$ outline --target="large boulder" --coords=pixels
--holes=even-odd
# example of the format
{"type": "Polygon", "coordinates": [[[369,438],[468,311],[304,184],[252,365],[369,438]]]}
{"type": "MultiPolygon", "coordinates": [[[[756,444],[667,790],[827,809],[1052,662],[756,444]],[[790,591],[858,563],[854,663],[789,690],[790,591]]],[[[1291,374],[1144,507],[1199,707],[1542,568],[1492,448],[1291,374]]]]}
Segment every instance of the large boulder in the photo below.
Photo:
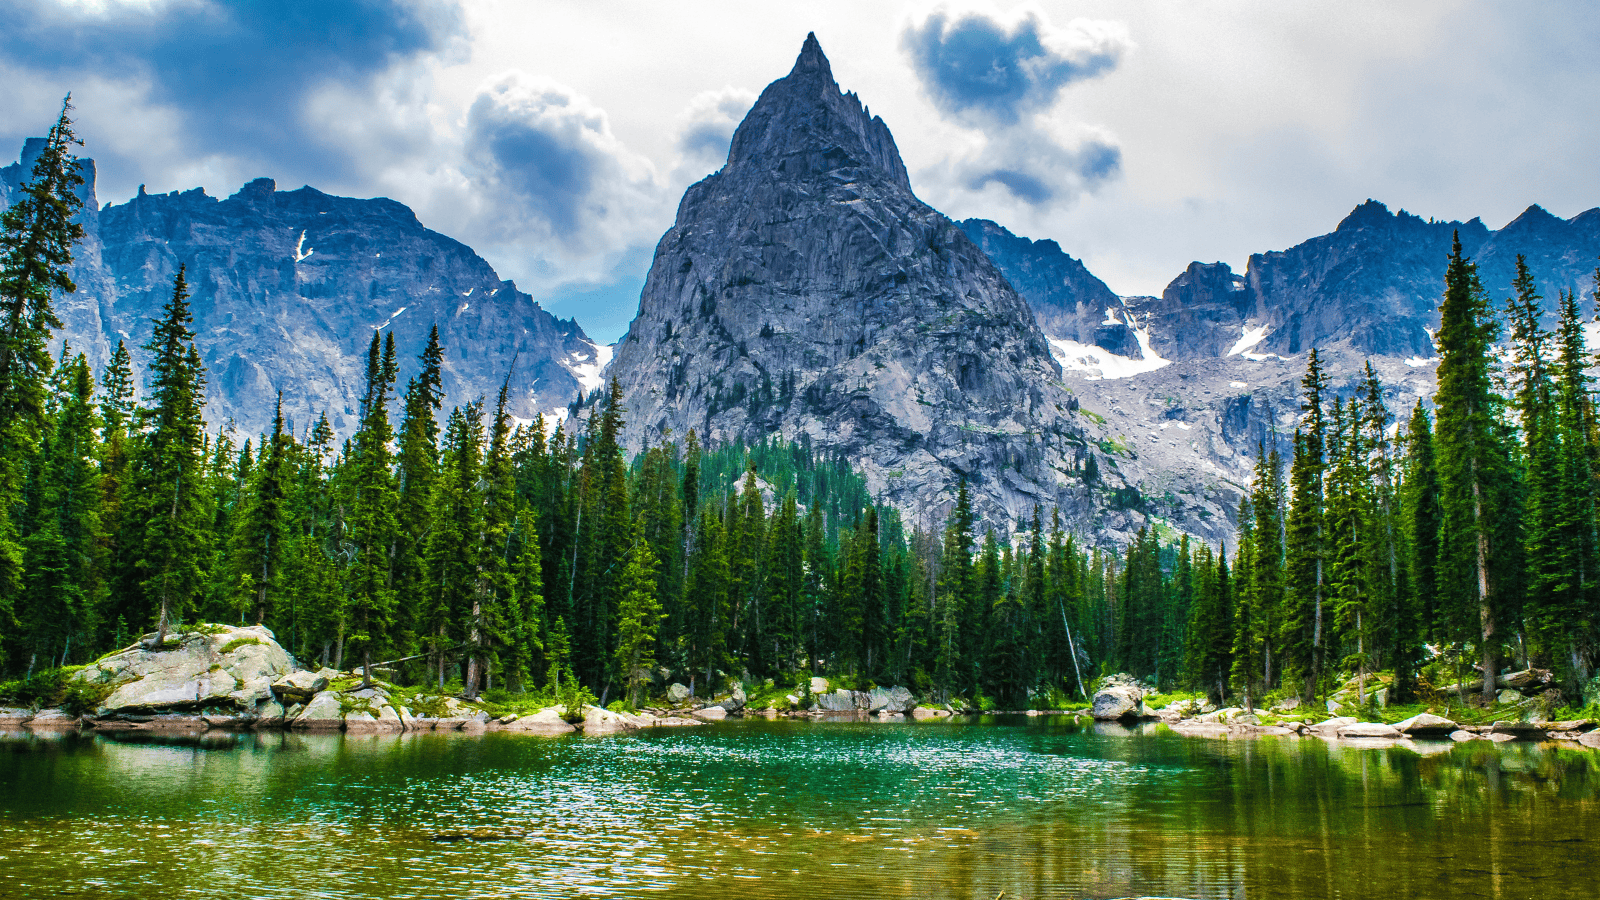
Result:
{"type": "Polygon", "coordinates": [[[107,686],[110,692],[96,710],[96,715],[145,714],[167,712],[233,711],[253,713],[259,705],[271,699],[270,684],[292,671],[291,661],[270,630],[262,626],[207,625],[171,635],[159,649],[147,649],[143,643],[105,657],[72,675],[80,681],[107,686]]]}
{"type": "Polygon", "coordinates": [[[1097,691],[1093,699],[1091,714],[1096,720],[1119,720],[1139,717],[1143,712],[1142,690],[1134,684],[1118,683],[1111,683],[1097,691]]]}
{"type": "Polygon", "coordinates": [[[304,703],[329,686],[329,678],[323,674],[303,670],[287,673],[271,683],[271,692],[280,698],[280,702],[295,703],[304,703]]]}
{"type": "Polygon", "coordinates": [[[1458,729],[1457,724],[1449,719],[1428,713],[1422,713],[1394,724],[1394,728],[1401,733],[1415,737],[1446,737],[1458,729]]]}
{"type": "Polygon", "coordinates": [[[721,706],[715,705],[698,710],[693,711],[689,714],[694,718],[703,721],[720,721],[727,718],[727,710],[721,706]]]}
{"type": "Polygon", "coordinates": [[[1583,734],[1577,739],[1577,743],[1585,747],[1596,749],[1600,749],[1600,731],[1591,731],[1583,734]]]}
{"type": "Polygon", "coordinates": [[[22,725],[34,716],[34,712],[29,709],[0,707],[0,727],[22,725]]]}
{"type": "Polygon", "coordinates": [[[1335,717],[1310,726],[1308,730],[1321,735],[1330,736],[1336,735],[1341,729],[1359,723],[1355,717],[1335,717]]]}
{"type": "Polygon", "coordinates": [[[747,695],[741,684],[735,684],[732,689],[730,696],[719,703],[724,709],[731,713],[736,713],[742,710],[747,700],[747,695]]]}
{"type": "Polygon", "coordinates": [[[688,687],[680,683],[673,683],[668,686],[666,695],[669,702],[675,706],[681,704],[690,697],[690,691],[688,687]]]}
{"type": "Polygon", "coordinates": [[[813,695],[820,695],[828,692],[829,687],[829,683],[827,679],[819,676],[813,676],[809,682],[809,692],[813,695]]]}
{"type": "Polygon", "coordinates": [[[635,730],[639,727],[631,717],[594,706],[585,706],[584,711],[584,718],[579,727],[585,735],[613,734],[628,731],[635,730]]]}
{"type": "Polygon", "coordinates": [[[296,730],[317,731],[338,731],[344,728],[344,713],[338,691],[323,691],[314,696],[291,721],[290,727],[296,730]]]}
{"type": "Polygon", "coordinates": [[[869,702],[868,695],[863,692],[841,689],[828,693],[822,694],[816,697],[817,709],[829,712],[854,712],[866,710],[869,702]]]}
{"type": "Polygon", "coordinates": [[[1336,732],[1339,738],[1352,739],[1395,739],[1405,736],[1395,726],[1384,723],[1356,722],[1339,728],[1336,732]]]}
{"type": "Polygon", "coordinates": [[[29,719],[25,724],[27,728],[76,728],[80,726],[82,720],[77,716],[60,709],[44,709],[29,719]]]}
{"type": "Polygon", "coordinates": [[[868,693],[868,710],[874,712],[905,713],[916,707],[915,699],[907,687],[894,686],[889,688],[875,688],[868,693]]]}
{"type": "Polygon", "coordinates": [[[528,734],[554,735],[572,733],[576,731],[575,727],[564,720],[561,707],[548,707],[530,715],[516,717],[508,722],[503,721],[492,727],[496,730],[528,734]]]}

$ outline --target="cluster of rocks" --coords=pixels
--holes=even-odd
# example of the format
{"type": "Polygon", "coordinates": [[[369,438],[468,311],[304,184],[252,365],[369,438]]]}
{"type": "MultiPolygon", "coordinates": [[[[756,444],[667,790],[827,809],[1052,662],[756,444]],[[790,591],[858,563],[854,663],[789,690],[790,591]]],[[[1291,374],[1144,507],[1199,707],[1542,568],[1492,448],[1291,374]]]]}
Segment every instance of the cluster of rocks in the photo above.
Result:
{"type": "Polygon", "coordinates": [[[402,691],[380,681],[365,686],[360,674],[324,668],[314,671],[297,668],[268,628],[207,625],[171,635],[159,649],[148,649],[145,642],[107,656],[72,674],[84,687],[99,687],[105,694],[94,709],[81,717],[60,709],[0,709],[0,725],[36,728],[89,727],[102,732],[290,729],[311,732],[386,733],[426,731],[507,731],[534,734],[610,734],[650,727],[700,724],[700,719],[658,715],[636,715],[587,706],[570,722],[560,707],[547,707],[531,714],[495,717],[480,705],[453,697],[402,691]]]}
{"type": "MultiPolygon", "coordinates": [[[[1160,720],[1179,733],[1195,735],[1299,735],[1351,741],[1390,742],[1418,739],[1465,741],[1484,740],[1495,742],[1555,740],[1600,749],[1600,724],[1588,719],[1567,721],[1498,721],[1491,725],[1466,725],[1426,712],[1396,723],[1366,722],[1350,716],[1340,716],[1313,723],[1289,720],[1270,721],[1257,714],[1238,707],[1217,708],[1207,700],[1179,700],[1159,709],[1148,708],[1144,702],[1146,688],[1125,674],[1104,678],[1088,713],[1100,721],[1160,720]]],[[[1271,708],[1270,713],[1286,715],[1296,712],[1300,702],[1291,699],[1271,708]]],[[[1536,669],[1533,675],[1519,673],[1502,677],[1528,684],[1543,684],[1536,669]]]]}
{"type": "Polygon", "coordinates": [[[875,687],[868,691],[831,688],[827,678],[813,677],[806,685],[774,701],[752,705],[742,685],[734,684],[727,694],[700,701],[694,699],[689,688],[681,683],[668,684],[666,694],[670,708],[644,710],[657,715],[687,717],[705,721],[719,721],[730,717],[797,718],[874,718],[885,721],[891,720],[941,718],[953,715],[952,708],[932,708],[920,706],[910,690],[901,686],[875,687]]]}
{"type": "Polygon", "coordinates": [[[861,691],[831,688],[825,678],[815,678],[779,703],[750,708],[744,687],[736,683],[723,695],[697,702],[683,684],[670,684],[666,692],[668,706],[629,713],[585,705],[576,717],[555,705],[532,713],[495,716],[479,704],[453,697],[403,690],[378,680],[366,685],[359,673],[298,668],[267,627],[206,625],[170,635],[160,649],[147,648],[154,638],[107,656],[72,674],[83,687],[103,690],[104,699],[82,717],[63,710],[0,709],[0,726],[92,728],[104,732],[290,729],[311,732],[384,733],[427,731],[503,731],[530,734],[613,734],[647,728],[693,726],[739,716],[875,717],[881,720],[951,716],[952,710],[920,708],[910,690],[897,686],[861,691]]]}

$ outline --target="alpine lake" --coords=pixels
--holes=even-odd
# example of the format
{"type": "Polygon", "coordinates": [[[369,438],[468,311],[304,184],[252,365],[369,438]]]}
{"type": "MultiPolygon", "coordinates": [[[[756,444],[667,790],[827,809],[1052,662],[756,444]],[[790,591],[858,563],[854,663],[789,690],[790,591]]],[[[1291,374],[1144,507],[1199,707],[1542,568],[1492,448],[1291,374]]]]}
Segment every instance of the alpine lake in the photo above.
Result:
{"type": "Polygon", "coordinates": [[[1057,717],[991,717],[907,723],[757,720],[602,737],[439,733],[370,736],[273,733],[131,738],[71,732],[0,731],[0,897],[344,898],[632,897],[731,898],[933,897],[1452,898],[1594,898],[1600,891],[1600,752],[1551,745],[1429,742],[1392,746],[1274,737],[1222,739],[1180,736],[1158,725],[1127,728],[1057,717]]]}

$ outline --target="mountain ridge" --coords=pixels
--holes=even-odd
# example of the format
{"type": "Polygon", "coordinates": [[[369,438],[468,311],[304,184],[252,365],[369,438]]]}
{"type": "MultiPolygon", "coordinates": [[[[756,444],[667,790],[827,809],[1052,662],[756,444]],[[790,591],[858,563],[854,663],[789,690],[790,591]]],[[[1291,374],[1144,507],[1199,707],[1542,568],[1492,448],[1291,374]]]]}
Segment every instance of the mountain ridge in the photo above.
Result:
{"type": "MultiPolygon", "coordinates": [[[[574,320],[556,318],[505,279],[467,245],[425,227],[409,207],[388,198],[358,199],[327,194],[310,187],[279,192],[271,178],[254,179],[226,198],[211,197],[202,188],[152,195],[143,189],[126,203],[101,206],[94,200],[93,160],[85,160],[85,238],[72,268],[80,289],[56,300],[64,326],[58,336],[86,354],[97,370],[120,338],[139,367],[150,321],[169,297],[178,265],[187,266],[197,344],[208,371],[208,420],[214,428],[231,423],[247,437],[269,427],[278,390],[283,392],[286,412],[305,428],[326,411],[337,434],[355,430],[366,345],[375,329],[394,331],[402,366],[402,387],[435,324],[444,349],[443,386],[454,403],[494,395],[509,376],[512,412],[521,419],[562,414],[575,395],[597,388],[605,350],[589,340],[574,320]]],[[[1,171],[13,191],[29,169],[26,147],[22,161],[1,171]]]]}

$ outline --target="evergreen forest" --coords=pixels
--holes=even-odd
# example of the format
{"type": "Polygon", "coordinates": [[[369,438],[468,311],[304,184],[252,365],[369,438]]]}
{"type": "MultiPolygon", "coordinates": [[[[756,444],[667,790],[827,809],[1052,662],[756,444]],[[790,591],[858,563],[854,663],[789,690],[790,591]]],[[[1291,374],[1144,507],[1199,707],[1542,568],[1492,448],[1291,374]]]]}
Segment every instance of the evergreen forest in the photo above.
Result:
{"type": "Polygon", "coordinates": [[[1238,545],[1210,547],[1152,526],[1119,550],[1097,536],[1068,533],[1057,510],[1037,509],[1023,522],[978,522],[964,482],[942,526],[913,527],[875,499],[846,461],[801,443],[702,446],[694,431],[629,456],[619,441],[628,407],[615,384],[560,422],[514,420],[504,386],[496,398],[444,397],[438,332],[423,348],[397,348],[391,334],[373,333],[357,431],[340,441],[325,416],[296,428],[279,408],[271,432],[242,438],[205,424],[206,373],[195,345],[184,270],[138,347],[119,345],[102,372],[55,338],[53,299],[69,291],[80,182],[66,107],[22,195],[0,222],[0,671],[21,675],[77,664],[197,622],[266,624],[303,663],[390,673],[404,683],[458,686],[464,696],[581,686],[601,700],[635,701],[664,675],[705,695],[734,678],[790,682],[821,672],[854,684],[904,684],[923,696],[1007,709],[1061,705],[1113,671],[1251,706],[1276,697],[1322,698],[1350,678],[1384,677],[1399,700],[1424,689],[1494,694],[1494,675],[1509,666],[1552,668],[1569,700],[1581,698],[1600,650],[1600,548],[1595,505],[1600,444],[1578,295],[1560,292],[1553,331],[1545,328],[1544,299],[1523,265],[1508,300],[1496,302],[1457,243],[1442,296],[1437,394],[1397,416],[1371,366],[1355,383],[1332,385],[1315,350],[1308,354],[1299,429],[1276,446],[1263,446],[1239,514],[1238,545]],[[418,375],[399,385],[401,353],[416,354],[418,375]]]}

